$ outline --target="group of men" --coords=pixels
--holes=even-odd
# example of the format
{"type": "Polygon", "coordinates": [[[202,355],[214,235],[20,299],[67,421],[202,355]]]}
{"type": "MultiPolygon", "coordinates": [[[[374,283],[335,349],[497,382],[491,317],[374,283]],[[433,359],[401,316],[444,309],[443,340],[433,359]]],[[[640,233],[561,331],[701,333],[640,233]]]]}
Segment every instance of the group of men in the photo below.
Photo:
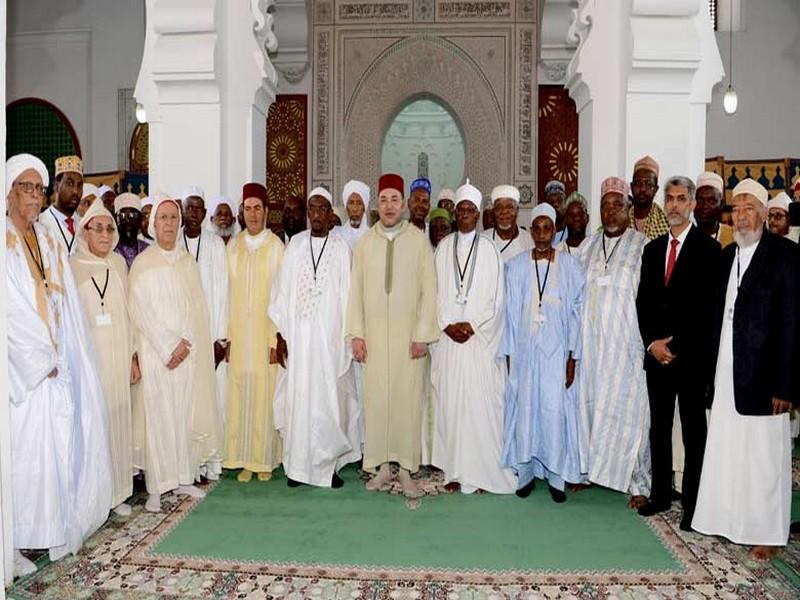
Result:
{"type": "Polygon", "coordinates": [[[483,194],[468,181],[456,190],[441,190],[438,207],[430,212],[431,182],[417,178],[406,191],[402,177],[388,173],[378,179],[377,222],[369,227],[370,187],[352,180],[343,187],[344,225],[335,225],[333,196],[322,186],[286,203],[281,237],[267,227],[267,192],[260,183],[246,183],[238,204],[219,196],[206,205],[204,190],[192,185],[179,197],[157,192],[146,206],[134,193],[115,196],[90,188],[89,206],[79,157],[56,160],[53,205],[40,213],[49,185],[48,169],[38,158],[23,153],[7,160],[7,254],[9,366],[12,431],[15,569],[21,575],[35,568],[18,549],[47,548],[54,559],[74,551],[113,511],[122,518],[131,513],[132,475],[144,471],[148,511],[159,512],[164,492],[203,498],[198,481],[219,479],[222,469],[238,469],[239,482],[268,481],[282,464],[288,486],[342,487],[341,467],[360,460],[371,490],[388,489],[396,479],[405,497],[422,495],[415,475],[422,464],[438,468],[451,491],[527,495],[544,479],[554,502],[565,502],[567,486],[601,485],[630,495],[628,505],[648,517],[670,508],[674,484],[682,490],[682,527],[755,546],[754,555],[765,560],[787,541],[791,482],[789,413],[798,399],[797,247],[774,228],[773,208],[790,211],[756,182],[744,179],[732,192],[733,226],[720,224],[724,187],[718,174],[669,178],[663,186],[664,208],[654,203],[660,168],[650,156],[636,162],[631,184],[612,176],[601,182],[600,229],[588,237],[589,213],[586,198],[550,181],[527,229],[518,225],[520,193],[513,185],[497,185],[482,216],[483,194]],[[685,454],[682,482],[674,481],[672,436],[676,399],[685,454]]]}

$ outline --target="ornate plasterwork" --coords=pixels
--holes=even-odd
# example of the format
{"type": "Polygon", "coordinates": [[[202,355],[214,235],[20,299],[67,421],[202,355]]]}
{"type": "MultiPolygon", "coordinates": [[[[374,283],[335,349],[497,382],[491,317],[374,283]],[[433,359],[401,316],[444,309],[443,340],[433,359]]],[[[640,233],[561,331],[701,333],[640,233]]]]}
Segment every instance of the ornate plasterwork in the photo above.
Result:
{"type": "Polygon", "coordinates": [[[342,0],[318,0],[310,7],[313,16],[312,141],[312,181],[330,184],[335,190],[353,176],[375,185],[379,170],[382,139],[395,115],[408,103],[419,97],[432,97],[449,108],[461,125],[466,147],[466,170],[471,180],[487,188],[501,181],[534,187],[536,182],[536,137],[538,41],[539,0],[342,0]]]}
{"type": "Polygon", "coordinates": [[[556,83],[562,83],[566,74],[568,63],[567,61],[543,61],[541,65],[546,78],[549,82],[556,83]]]}

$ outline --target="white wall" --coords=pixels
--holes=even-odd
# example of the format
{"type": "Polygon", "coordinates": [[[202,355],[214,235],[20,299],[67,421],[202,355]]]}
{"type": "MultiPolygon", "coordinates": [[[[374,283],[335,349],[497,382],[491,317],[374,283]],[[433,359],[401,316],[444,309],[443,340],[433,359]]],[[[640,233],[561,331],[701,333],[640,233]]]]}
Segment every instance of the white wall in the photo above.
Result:
{"type": "Polygon", "coordinates": [[[8,0],[7,74],[6,103],[29,95],[45,99],[60,108],[70,120],[79,139],[87,171],[97,172],[126,168],[128,164],[118,164],[118,89],[135,87],[141,59],[144,41],[144,0],[8,0]]]}
{"type": "MultiPolygon", "coordinates": [[[[753,159],[795,157],[800,156],[800,0],[745,0],[743,25],[745,30],[735,32],[733,40],[733,63],[734,84],[739,100],[738,111],[732,116],[725,115],[722,106],[722,98],[728,86],[728,77],[715,87],[707,118],[707,156],[723,155],[728,159],[753,159]]],[[[729,57],[729,33],[725,31],[716,34],[724,65],[727,72],[729,57]]]]}

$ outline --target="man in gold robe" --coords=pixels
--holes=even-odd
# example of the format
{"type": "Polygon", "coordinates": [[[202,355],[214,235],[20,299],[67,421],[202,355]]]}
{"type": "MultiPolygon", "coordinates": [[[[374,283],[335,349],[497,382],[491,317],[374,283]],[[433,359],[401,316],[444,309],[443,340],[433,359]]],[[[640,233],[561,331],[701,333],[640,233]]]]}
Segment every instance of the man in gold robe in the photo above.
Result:
{"type": "Polygon", "coordinates": [[[366,486],[371,490],[378,490],[393,480],[389,462],[399,463],[399,481],[406,497],[416,497],[421,493],[409,474],[419,469],[421,442],[421,408],[425,391],[424,380],[427,345],[437,340],[440,334],[436,317],[436,279],[430,243],[423,232],[400,218],[407,205],[403,197],[404,182],[400,176],[388,173],[380,178],[378,210],[380,221],[355,245],[347,316],[346,335],[351,343],[354,359],[364,364],[365,443],[363,465],[366,471],[379,471],[366,486]]]}
{"type": "Polygon", "coordinates": [[[262,482],[271,479],[272,472],[281,462],[281,442],[273,420],[273,399],[277,374],[277,357],[278,339],[276,327],[267,313],[272,285],[276,279],[283,256],[284,246],[278,237],[266,228],[266,188],[258,183],[247,183],[243,189],[243,206],[245,229],[229,242],[227,248],[229,283],[229,319],[228,324],[229,382],[225,424],[225,450],[223,468],[242,469],[237,478],[242,483],[250,481],[254,472],[262,482]]]}

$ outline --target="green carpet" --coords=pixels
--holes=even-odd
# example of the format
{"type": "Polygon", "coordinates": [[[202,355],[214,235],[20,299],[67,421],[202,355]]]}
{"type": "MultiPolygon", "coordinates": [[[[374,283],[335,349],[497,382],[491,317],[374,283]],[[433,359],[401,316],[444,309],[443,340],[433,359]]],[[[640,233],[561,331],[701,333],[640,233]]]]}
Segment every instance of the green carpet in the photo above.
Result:
{"type": "Polygon", "coordinates": [[[627,508],[624,495],[595,487],[570,495],[566,504],[556,505],[550,498],[545,485],[540,482],[532,496],[524,500],[512,496],[446,494],[425,497],[417,510],[410,510],[401,497],[366,491],[354,467],[344,470],[345,487],[335,491],[304,486],[291,489],[277,472],[274,481],[239,484],[228,471],[211,493],[153,549],[155,555],[190,556],[224,560],[323,565],[469,570],[650,571],[679,571],[682,567],[644,520],[627,508]]]}

